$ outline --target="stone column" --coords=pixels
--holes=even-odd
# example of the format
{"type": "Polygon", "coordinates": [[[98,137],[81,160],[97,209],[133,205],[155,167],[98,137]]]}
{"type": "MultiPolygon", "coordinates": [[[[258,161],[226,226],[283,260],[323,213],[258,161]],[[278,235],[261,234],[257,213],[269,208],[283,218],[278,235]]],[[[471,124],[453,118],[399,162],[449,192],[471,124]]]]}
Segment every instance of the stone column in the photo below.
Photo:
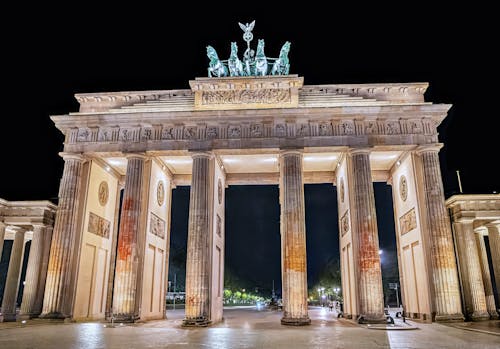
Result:
{"type": "Polygon", "coordinates": [[[357,250],[358,261],[357,276],[358,281],[359,319],[359,323],[385,323],[384,305],[378,235],[375,202],[369,155],[370,153],[369,149],[351,149],[348,156],[350,162],[349,175],[352,186],[352,191],[350,191],[352,216],[353,220],[352,225],[352,233],[356,234],[358,243],[357,250]]]}
{"type": "Polygon", "coordinates": [[[464,319],[461,309],[460,289],[458,279],[454,248],[449,217],[445,204],[443,187],[438,154],[440,146],[434,145],[421,146],[417,151],[422,177],[419,182],[423,183],[423,204],[421,208],[426,217],[426,225],[430,242],[430,256],[432,271],[432,279],[435,299],[434,303],[435,321],[463,321],[464,319]]]}
{"type": "Polygon", "coordinates": [[[2,255],[4,242],[5,232],[6,225],[2,222],[0,222],[0,261],[2,257],[2,255]]]}
{"type": "Polygon", "coordinates": [[[281,214],[282,254],[283,304],[283,317],[280,322],[284,325],[292,325],[297,326],[310,324],[310,319],[308,315],[308,307],[306,244],[305,214],[302,153],[296,150],[285,150],[280,153],[280,180],[281,214]]]}
{"type": "Polygon", "coordinates": [[[39,314],[35,314],[35,303],[37,299],[37,295],[39,284],[39,279],[42,263],[44,239],[45,227],[44,225],[33,225],[33,236],[30,249],[29,256],[22,301],[20,312],[20,319],[29,319],[39,314]]]}
{"type": "Polygon", "coordinates": [[[497,298],[500,302],[500,226],[496,224],[487,224],[491,257],[492,259],[492,264],[494,273],[495,281],[497,288],[497,298]]]}
{"type": "Polygon", "coordinates": [[[2,316],[0,316],[0,321],[3,322],[16,320],[16,305],[23,259],[25,243],[25,230],[20,228],[16,228],[15,236],[11,252],[7,275],[2,302],[2,316]]]}
{"type": "Polygon", "coordinates": [[[82,171],[84,159],[79,155],[63,155],[65,163],[59,190],[59,199],[50,251],[43,307],[41,318],[63,319],[71,316],[71,306],[73,294],[70,287],[71,277],[75,270],[71,270],[75,252],[75,245],[78,216],[79,198],[80,194],[82,171]]]}
{"type": "Polygon", "coordinates": [[[192,153],[193,162],[192,171],[192,179],[190,195],[187,254],[186,267],[186,298],[184,326],[208,326],[210,317],[210,304],[209,300],[210,286],[210,249],[209,245],[210,225],[210,211],[212,174],[211,170],[212,153],[192,153]]]}
{"type": "Polygon", "coordinates": [[[52,238],[53,228],[52,226],[46,226],[43,236],[43,254],[42,254],[40,271],[38,284],[38,288],[35,302],[33,308],[33,313],[36,315],[40,314],[42,311],[44,295],[46,283],[47,272],[49,260],[50,250],[52,238]]]}
{"type": "Polygon", "coordinates": [[[475,234],[476,241],[480,264],[481,268],[482,276],[484,287],[484,291],[486,299],[487,309],[491,319],[498,319],[499,317],[496,308],[495,301],[491,279],[487,254],[484,238],[482,234],[475,234]]]}
{"type": "Polygon", "coordinates": [[[127,322],[132,322],[138,319],[139,315],[137,305],[139,300],[137,298],[139,271],[139,264],[143,251],[140,247],[139,240],[141,216],[141,206],[144,182],[143,177],[145,161],[145,156],[138,154],[132,154],[127,156],[128,161],[119,230],[118,237],[118,245],[116,259],[114,291],[113,296],[113,314],[116,321],[127,322]]]}
{"type": "Polygon", "coordinates": [[[463,234],[464,248],[463,252],[465,257],[465,262],[467,266],[464,271],[468,273],[468,289],[470,293],[470,303],[472,307],[470,316],[473,321],[489,320],[489,315],[487,309],[481,268],[475,237],[475,233],[473,229],[473,221],[464,221],[460,223],[462,228],[461,233],[463,234]]]}

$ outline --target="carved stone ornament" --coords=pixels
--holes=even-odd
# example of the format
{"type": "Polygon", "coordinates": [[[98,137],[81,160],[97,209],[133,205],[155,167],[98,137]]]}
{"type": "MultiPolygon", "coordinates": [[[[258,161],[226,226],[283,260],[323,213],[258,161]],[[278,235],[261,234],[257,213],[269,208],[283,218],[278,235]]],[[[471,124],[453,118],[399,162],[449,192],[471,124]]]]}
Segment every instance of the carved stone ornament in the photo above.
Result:
{"type": "Polygon", "coordinates": [[[405,176],[403,174],[400,178],[399,184],[399,188],[400,196],[403,202],[405,202],[407,199],[408,193],[407,180],[405,176]]]}
{"type": "Polygon", "coordinates": [[[98,199],[101,206],[105,206],[107,204],[109,196],[109,189],[108,184],[106,181],[102,181],[99,186],[98,191],[98,199]]]}
{"type": "Polygon", "coordinates": [[[222,236],[221,235],[222,222],[220,217],[217,213],[216,218],[216,233],[218,236],[222,236]]]}
{"type": "Polygon", "coordinates": [[[262,136],[262,126],[259,124],[252,124],[250,127],[250,133],[252,137],[258,137],[262,136]]]}
{"type": "Polygon", "coordinates": [[[286,134],[286,126],[283,124],[277,124],[275,130],[276,136],[281,137],[285,136],[286,134]]]}
{"type": "Polygon", "coordinates": [[[399,218],[400,228],[400,234],[403,235],[416,228],[417,228],[416,215],[415,208],[413,208],[399,218]]]}
{"type": "Polygon", "coordinates": [[[219,177],[218,184],[217,193],[218,197],[218,201],[219,205],[222,203],[222,199],[223,191],[221,179],[219,177]]]}
{"type": "Polygon", "coordinates": [[[263,89],[261,90],[238,90],[216,91],[208,91],[203,94],[202,103],[204,105],[223,104],[276,104],[291,103],[291,97],[290,90],[280,89],[263,89]]]}
{"type": "Polygon", "coordinates": [[[217,127],[213,126],[209,126],[211,127],[207,127],[206,133],[207,137],[208,138],[212,139],[217,138],[217,127]]]}
{"type": "Polygon", "coordinates": [[[111,227],[110,221],[91,212],[89,214],[89,220],[87,229],[89,233],[91,233],[104,238],[109,239],[110,231],[110,225],[111,227]]]}
{"type": "Polygon", "coordinates": [[[340,197],[341,203],[344,203],[345,192],[344,181],[342,177],[340,180],[340,197]]]}
{"type": "Polygon", "coordinates": [[[150,222],[150,233],[162,239],[166,238],[165,237],[165,228],[166,226],[165,221],[153,213],[151,211],[150,222]]]}
{"type": "Polygon", "coordinates": [[[347,210],[344,214],[341,219],[341,235],[343,236],[348,232],[350,228],[349,223],[349,210],[347,210]]]}
{"type": "Polygon", "coordinates": [[[157,185],[157,191],[156,189],[157,198],[157,202],[159,206],[162,206],[164,202],[165,196],[165,190],[163,181],[160,180],[157,185]]]}
{"type": "Polygon", "coordinates": [[[239,126],[229,126],[228,133],[229,137],[232,138],[239,138],[241,135],[241,127],[239,126]]]}

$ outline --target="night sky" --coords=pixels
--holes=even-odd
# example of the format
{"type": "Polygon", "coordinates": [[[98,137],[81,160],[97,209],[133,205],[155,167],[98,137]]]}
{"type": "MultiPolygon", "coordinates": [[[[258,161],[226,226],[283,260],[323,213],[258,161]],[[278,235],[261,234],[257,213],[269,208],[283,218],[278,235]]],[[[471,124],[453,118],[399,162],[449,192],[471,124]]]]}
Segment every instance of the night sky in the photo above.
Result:
{"type": "MultiPolygon", "coordinates": [[[[175,3],[182,8],[176,11],[142,2],[128,8],[123,2],[107,8],[86,3],[74,8],[44,3],[33,5],[14,5],[6,12],[8,29],[3,31],[2,56],[2,118],[0,144],[2,159],[0,189],[0,197],[10,200],[56,199],[63,162],[57,155],[62,149],[63,138],[48,116],[79,110],[74,93],[89,92],[188,88],[188,80],[206,75],[205,45],[213,45],[222,57],[228,56],[230,41],[237,41],[241,51],[244,44],[237,22],[256,20],[253,46],[258,38],[266,39],[266,55],[275,56],[286,39],[292,43],[290,54],[291,72],[303,76],[307,84],[391,82],[430,82],[426,99],[435,103],[453,103],[448,117],[439,128],[440,140],[446,145],[440,153],[446,197],[458,191],[455,170],[460,169],[464,191],[468,193],[489,193],[500,190],[500,179],[492,164],[499,160],[498,131],[498,88],[490,88],[498,73],[499,56],[492,52],[498,44],[492,11],[470,3],[462,9],[458,4],[444,10],[415,3],[412,8],[386,7],[378,1],[368,6],[354,1],[352,9],[333,3],[334,9],[325,10],[308,1],[308,7],[294,8],[282,2],[261,6],[256,2],[248,2],[249,10],[218,2],[208,2],[202,6],[189,2],[175,3]]],[[[243,277],[264,285],[280,278],[278,186],[232,187],[226,189],[226,254],[228,265],[243,277]]],[[[321,265],[338,256],[336,188],[331,185],[306,185],[305,190],[309,279],[313,282],[321,265]]],[[[381,247],[389,249],[395,245],[390,186],[375,184],[381,247]]],[[[179,187],[173,191],[172,244],[186,244],[188,187],[179,187]]]]}

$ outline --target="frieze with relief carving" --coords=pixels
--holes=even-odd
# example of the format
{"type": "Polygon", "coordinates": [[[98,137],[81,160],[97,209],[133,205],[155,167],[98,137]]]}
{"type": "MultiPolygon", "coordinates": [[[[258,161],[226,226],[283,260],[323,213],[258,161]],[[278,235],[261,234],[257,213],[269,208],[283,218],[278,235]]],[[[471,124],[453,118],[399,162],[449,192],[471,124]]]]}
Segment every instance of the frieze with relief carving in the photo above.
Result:
{"type": "Polygon", "coordinates": [[[349,219],[349,210],[347,210],[344,214],[341,219],[341,235],[343,236],[348,232],[350,228],[349,219]]]}
{"type": "Polygon", "coordinates": [[[89,214],[89,220],[87,229],[89,233],[91,233],[104,238],[109,239],[110,233],[110,221],[98,215],[91,212],[89,214]]]}
{"type": "Polygon", "coordinates": [[[431,121],[405,120],[385,122],[381,121],[362,121],[357,124],[352,120],[344,120],[340,122],[320,122],[311,124],[297,123],[282,123],[270,124],[269,128],[275,131],[266,132],[262,123],[243,124],[196,126],[170,125],[158,125],[158,133],[151,127],[130,127],[120,128],[104,127],[92,129],[85,127],[75,130],[75,137],[68,138],[69,143],[135,143],[162,140],[185,140],[239,138],[259,138],[271,135],[275,137],[288,137],[293,136],[297,138],[306,137],[325,137],[363,134],[372,136],[383,135],[403,135],[410,134],[431,136],[429,142],[437,142],[437,132],[432,127],[431,121]],[[290,132],[295,131],[287,135],[287,124],[290,132]],[[224,132],[220,131],[224,127],[224,132]]]}
{"type": "Polygon", "coordinates": [[[291,94],[289,90],[275,89],[264,89],[262,90],[239,90],[217,91],[208,91],[203,94],[202,103],[204,105],[211,105],[216,104],[220,105],[229,104],[275,104],[290,103],[291,99],[291,94]]]}
{"type": "Polygon", "coordinates": [[[413,208],[399,218],[400,228],[400,234],[403,235],[409,232],[417,227],[416,216],[415,208],[413,208]]]}
{"type": "Polygon", "coordinates": [[[165,237],[165,233],[166,225],[165,221],[153,213],[151,211],[150,216],[150,233],[162,239],[166,238],[165,237]]]}

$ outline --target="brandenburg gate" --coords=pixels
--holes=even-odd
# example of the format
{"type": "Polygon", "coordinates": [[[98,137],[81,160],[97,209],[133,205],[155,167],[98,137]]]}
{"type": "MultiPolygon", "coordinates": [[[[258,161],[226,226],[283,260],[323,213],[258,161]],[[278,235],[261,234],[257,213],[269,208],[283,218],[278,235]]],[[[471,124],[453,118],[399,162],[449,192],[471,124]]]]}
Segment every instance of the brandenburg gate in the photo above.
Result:
{"type": "Polygon", "coordinates": [[[437,127],[447,115],[450,105],[429,103],[423,99],[428,83],[345,84],[303,85],[303,77],[288,73],[288,45],[284,45],[279,58],[262,61],[264,42],[260,39],[257,52],[247,49],[243,62],[232,54],[227,62],[219,61],[212,47],[207,50],[210,60],[209,77],[189,81],[190,89],[76,94],[80,111],[51,117],[57,128],[65,135],[64,150],[60,154],[65,162],[47,272],[42,318],[101,319],[114,317],[115,321],[132,321],[164,318],[169,254],[171,191],[178,185],[191,185],[188,230],[185,326],[203,326],[221,321],[223,313],[224,220],[225,188],[231,185],[278,184],[280,194],[283,315],[281,322],[286,325],[308,325],[304,183],[327,183],[337,185],[342,283],[345,316],[363,322],[385,322],[380,259],[373,182],[385,182],[392,185],[400,272],[405,311],[414,317],[429,321],[463,320],[459,282],[450,222],[445,202],[438,155],[439,149],[437,127]]]}

